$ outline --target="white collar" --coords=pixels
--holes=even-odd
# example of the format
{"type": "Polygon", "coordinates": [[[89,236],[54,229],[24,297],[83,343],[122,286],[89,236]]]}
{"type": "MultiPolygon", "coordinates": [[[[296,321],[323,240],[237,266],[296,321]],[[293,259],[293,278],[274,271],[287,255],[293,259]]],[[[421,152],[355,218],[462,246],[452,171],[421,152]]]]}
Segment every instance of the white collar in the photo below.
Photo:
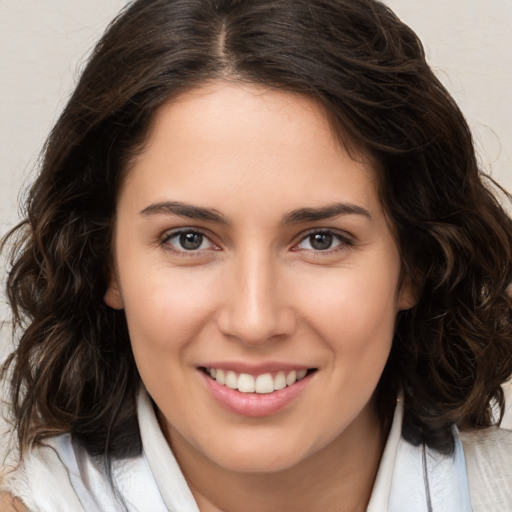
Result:
{"type": "MultiPolygon", "coordinates": [[[[471,512],[471,508],[463,449],[456,429],[453,430],[455,445],[454,455],[442,455],[422,446],[413,446],[401,437],[403,406],[399,400],[396,408],[393,421],[374,486],[367,512],[471,512]]],[[[27,452],[19,469],[7,475],[2,488],[23,499],[29,509],[45,512],[83,511],[88,512],[116,512],[119,507],[104,471],[104,466],[100,459],[90,456],[82,446],[72,442],[70,434],[50,438],[44,445],[27,452]]],[[[118,490],[130,510],[150,510],[154,512],[200,512],[175,458],[162,433],[150,398],[144,388],[138,395],[138,417],[143,448],[143,455],[130,459],[119,459],[113,463],[113,476],[118,490]]]]}
{"type": "Polygon", "coordinates": [[[197,505],[176,460],[165,439],[159,425],[152,403],[146,390],[142,387],[139,393],[137,406],[139,426],[144,454],[164,502],[170,512],[199,512],[197,505]]]}
{"type": "Polygon", "coordinates": [[[472,512],[464,453],[456,427],[452,428],[455,449],[452,455],[444,455],[423,445],[413,446],[402,437],[403,403],[401,395],[397,400],[393,421],[367,510],[367,512],[432,512],[472,512]]]}
{"type": "MultiPolygon", "coordinates": [[[[451,512],[455,509],[459,512],[471,512],[471,507],[463,448],[456,429],[453,429],[455,448],[453,455],[443,455],[424,446],[413,446],[402,438],[401,433],[403,414],[403,403],[398,399],[390,432],[387,440],[368,507],[366,512],[451,512]]],[[[138,415],[144,454],[164,502],[170,512],[200,512],[174,456],[161,431],[150,399],[146,391],[142,389],[138,398],[138,415]]]]}

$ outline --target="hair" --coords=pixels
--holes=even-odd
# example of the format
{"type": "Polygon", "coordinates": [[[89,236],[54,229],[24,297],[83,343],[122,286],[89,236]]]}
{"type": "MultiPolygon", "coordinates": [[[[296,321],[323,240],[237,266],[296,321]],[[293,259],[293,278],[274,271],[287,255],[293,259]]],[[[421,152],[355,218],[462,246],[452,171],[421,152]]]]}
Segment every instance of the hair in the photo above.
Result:
{"type": "Polygon", "coordinates": [[[392,349],[376,394],[383,411],[388,410],[400,387],[404,393],[406,436],[414,443],[424,442],[440,451],[452,449],[451,425],[472,429],[491,425],[493,402],[503,414],[504,400],[500,385],[512,375],[512,304],[507,288],[512,281],[512,223],[479,170],[469,127],[456,104],[426,63],[423,47],[417,36],[382,3],[372,0],[135,0],[113,21],[94,51],[68,103],[45,144],[39,175],[28,193],[25,218],[3,241],[12,248],[7,290],[19,339],[3,370],[11,382],[11,398],[21,450],[54,434],[68,432],[92,454],[123,458],[141,450],[134,399],[140,382],[131,349],[124,313],[107,307],[103,299],[108,284],[117,193],[131,161],[142,149],[157,108],[180,93],[217,79],[264,85],[308,96],[322,106],[341,141],[358,148],[378,164],[381,198],[401,252],[404,278],[411,281],[418,299],[413,309],[398,314],[392,349]]]}

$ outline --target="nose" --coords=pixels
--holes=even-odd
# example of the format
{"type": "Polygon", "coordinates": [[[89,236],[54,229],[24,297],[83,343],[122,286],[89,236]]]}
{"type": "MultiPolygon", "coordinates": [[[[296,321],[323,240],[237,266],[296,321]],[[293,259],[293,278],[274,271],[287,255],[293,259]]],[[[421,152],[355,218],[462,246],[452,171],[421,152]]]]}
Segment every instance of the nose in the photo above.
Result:
{"type": "Polygon", "coordinates": [[[271,257],[253,251],[241,256],[235,260],[224,280],[222,303],[217,319],[219,328],[224,335],[234,338],[248,345],[262,345],[272,340],[284,338],[291,335],[296,327],[296,318],[288,295],[279,276],[279,262],[273,262],[271,257]]]}

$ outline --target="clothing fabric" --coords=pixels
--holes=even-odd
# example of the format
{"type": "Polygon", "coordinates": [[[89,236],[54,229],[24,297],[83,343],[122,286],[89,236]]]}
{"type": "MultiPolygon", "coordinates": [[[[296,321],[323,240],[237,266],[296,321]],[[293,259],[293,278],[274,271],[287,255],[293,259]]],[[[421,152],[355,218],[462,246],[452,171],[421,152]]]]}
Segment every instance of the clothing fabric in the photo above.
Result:
{"type": "MultiPolygon", "coordinates": [[[[368,507],[366,512],[512,512],[512,432],[495,429],[460,435],[454,428],[455,450],[452,456],[442,455],[423,446],[413,446],[401,437],[403,405],[398,401],[394,417],[368,507]]],[[[26,456],[21,467],[6,477],[2,488],[21,499],[31,512],[116,512],[122,509],[106,477],[101,459],[92,457],[68,435],[61,435],[49,440],[44,447],[35,448],[26,456]]],[[[176,460],[161,431],[149,396],[143,389],[138,398],[138,414],[143,450],[139,457],[114,462],[113,477],[120,496],[130,512],[200,512],[176,460]]]]}

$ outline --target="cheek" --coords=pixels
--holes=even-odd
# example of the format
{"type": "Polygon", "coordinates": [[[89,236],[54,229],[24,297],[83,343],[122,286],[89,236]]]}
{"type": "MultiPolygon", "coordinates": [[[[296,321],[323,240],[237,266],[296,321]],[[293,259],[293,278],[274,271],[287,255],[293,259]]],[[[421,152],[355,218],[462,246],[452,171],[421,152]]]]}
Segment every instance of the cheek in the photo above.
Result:
{"type": "Polygon", "coordinates": [[[159,402],[167,412],[170,407],[169,389],[173,389],[172,405],[183,412],[193,405],[191,400],[181,400],[188,395],[189,379],[195,372],[183,372],[192,366],[192,362],[194,342],[210,320],[212,308],[211,286],[202,286],[203,279],[199,275],[194,279],[161,268],[155,273],[146,272],[143,278],[125,284],[123,291],[125,302],[125,309],[132,348],[136,364],[140,375],[151,395],[160,398],[159,402]]]}
{"type": "Polygon", "coordinates": [[[163,267],[157,267],[152,270],[148,270],[138,278],[125,282],[122,290],[130,335],[135,352],[138,345],[142,345],[146,348],[151,347],[156,350],[161,351],[172,350],[181,345],[185,344],[202,328],[209,318],[213,306],[215,285],[206,274],[176,272],[171,269],[163,267]]]}
{"type": "Polygon", "coordinates": [[[332,368],[336,370],[336,378],[341,389],[352,389],[357,394],[359,389],[376,386],[389,355],[393,338],[397,311],[397,297],[398,265],[387,267],[388,273],[357,272],[344,269],[324,279],[315,279],[314,285],[305,286],[301,293],[303,304],[301,308],[309,326],[330,352],[332,368]]]}
{"type": "Polygon", "coordinates": [[[341,338],[352,338],[358,334],[362,336],[366,333],[382,331],[383,334],[393,330],[394,323],[397,312],[397,287],[398,273],[392,272],[390,276],[360,272],[352,272],[346,269],[340,269],[339,273],[326,275],[324,279],[317,278],[312,282],[304,283],[299,293],[301,297],[301,308],[309,320],[321,330],[328,330],[332,335],[336,335],[341,338]]]}

